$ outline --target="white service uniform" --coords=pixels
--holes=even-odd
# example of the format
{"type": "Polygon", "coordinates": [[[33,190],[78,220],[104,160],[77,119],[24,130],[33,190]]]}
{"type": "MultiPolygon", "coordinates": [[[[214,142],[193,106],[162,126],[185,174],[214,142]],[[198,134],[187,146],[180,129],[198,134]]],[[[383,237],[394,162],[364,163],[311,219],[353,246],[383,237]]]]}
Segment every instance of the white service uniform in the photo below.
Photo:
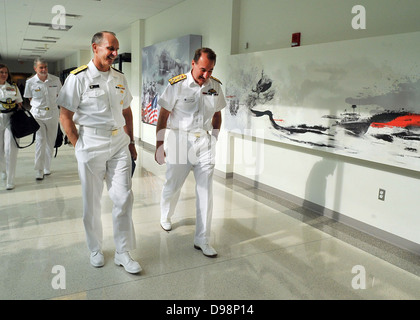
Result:
{"type": "Polygon", "coordinates": [[[45,173],[50,171],[52,158],[57,134],[59,119],[59,109],[56,101],[60,90],[62,86],[60,79],[54,75],[48,74],[47,78],[45,82],[40,80],[37,74],[27,80],[24,95],[25,98],[30,98],[31,112],[41,127],[36,133],[35,152],[35,170],[44,172],[45,173]]]}
{"type": "Polygon", "coordinates": [[[208,132],[212,130],[212,118],[215,113],[222,110],[226,105],[225,99],[220,82],[214,78],[210,78],[200,87],[194,80],[190,71],[184,79],[168,85],[158,101],[159,106],[171,112],[168,119],[168,130],[165,143],[166,163],[166,177],[161,198],[161,221],[163,222],[170,218],[174,213],[181,189],[190,171],[193,170],[196,183],[196,230],[194,238],[194,244],[204,244],[209,242],[213,205],[213,194],[212,190],[215,155],[215,138],[208,132]]]}
{"type": "MultiPolygon", "coordinates": [[[[6,82],[4,85],[0,85],[0,158],[0,172],[7,174],[7,185],[14,185],[14,181],[17,161],[18,148],[14,139],[11,131],[10,118],[13,112],[18,106],[17,104],[23,101],[19,90],[17,87],[6,82]]],[[[19,142],[19,138],[15,140],[19,142]]]]}
{"type": "Polygon", "coordinates": [[[75,124],[79,125],[79,137],[75,146],[75,152],[78,163],[78,169],[82,187],[83,199],[83,218],[87,239],[87,244],[90,251],[94,252],[102,249],[103,234],[101,216],[101,199],[105,179],[109,195],[113,203],[112,215],[113,219],[114,237],[117,252],[129,251],[136,248],[135,234],[132,219],[133,196],[131,175],[132,163],[129,149],[130,137],[124,132],[125,120],[122,114],[123,109],[128,108],[133,98],[129,90],[125,76],[121,73],[112,68],[107,73],[99,72],[91,60],[88,65],[77,69],[68,76],[59,95],[58,104],[74,113],[73,119],[75,124]]]}

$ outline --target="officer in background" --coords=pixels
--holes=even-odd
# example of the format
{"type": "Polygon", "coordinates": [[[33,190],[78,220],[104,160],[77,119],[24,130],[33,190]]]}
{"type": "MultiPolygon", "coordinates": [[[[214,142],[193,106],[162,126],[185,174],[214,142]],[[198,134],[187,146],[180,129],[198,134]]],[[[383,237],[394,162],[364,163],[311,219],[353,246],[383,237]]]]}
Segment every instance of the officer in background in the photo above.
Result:
{"type": "Polygon", "coordinates": [[[166,155],[166,178],[161,197],[161,227],[168,232],[172,229],[171,218],[174,212],[183,185],[190,171],[193,171],[196,183],[196,229],[194,239],[194,247],[202,251],[205,256],[216,257],[217,253],[209,242],[213,204],[213,194],[212,190],[215,154],[215,143],[222,123],[221,111],[226,105],[220,81],[215,78],[211,77],[216,61],[216,54],[210,48],[201,48],[196,50],[192,65],[192,69],[189,73],[180,75],[169,80],[168,85],[158,101],[161,107],[156,130],[157,138],[155,157],[157,163],[164,164],[166,155]],[[164,145],[166,127],[171,129],[164,145]],[[211,129],[213,134],[208,134],[211,129]]]}
{"type": "Polygon", "coordinates": [[[36,74],[27,80],[24,93],[24,97],[30,99],[31,108],[31,112],[41,127],[36,133],[35,154],[35,162],[36,180],[43,180],[45,175],[51,174],[51,163],[57,134],[59,119],[59,109],[56,101],[62,85],[59,78],[48,73],[48,64],[43,58],[36,58],[34,61],[34,69],[36,74]]]}
{"type": "MultiPolygon", "coordinates": [[[[17,86],[11,84],[11,76],[8,68],[5,64],[0,64],[0,164],[1,180],[7,180],[6,185],[6,190],[11,190],[15,188],[14,180],[16,168],[18,149],[11,130],[10,117],[14,110],[22,107],[22,98],[17,86]]],[[[19,142],[19,138],[15,140],[19,142]]]]}
{"type": "Polygon", "coordinates": [[[136,160],[137,154],[133,137],[133,122],[130,104],[133,98],[128,88],[125,76],[119,71],[111,67],[118,54],[119,42],[113,32],[103,31],[95,34],[92,39],[92,49],[95,57],[86,65],[72,71],[66,80],[58,98],[58,103],[61,107],[60,120],[63,128],[69,140],[75,147],[75,153],[78,163],[78,169],[82,187],[83,199],[83,220],[86,232],[88,249],[90,250],[90,261],[93,267],[101,267],[105,263],[102,248],[103,234],[101,216],[101,199],[105,179],[110,198],[113,202],[112,217],[113,221],[114,239],[116,250],[114,260],[115,264],[123,266],[128,273],[139,273],[141,269],[140,264],[132,259],[128,252],[136,247],[135,233],[132,218],[133,199],[131,174],[132,170],[132,159],[136,160]],[[76,125],[80,126],[78,131],[76,125]]]}

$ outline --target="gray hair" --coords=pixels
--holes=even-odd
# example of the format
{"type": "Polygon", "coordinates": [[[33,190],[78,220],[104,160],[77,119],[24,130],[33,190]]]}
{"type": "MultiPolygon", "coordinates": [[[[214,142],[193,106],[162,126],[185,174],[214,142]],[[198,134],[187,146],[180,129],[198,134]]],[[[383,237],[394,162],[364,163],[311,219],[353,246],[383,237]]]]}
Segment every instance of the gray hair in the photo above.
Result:
{"type": "Polygon", "coordinates": [[[48,67],[48,63],[47,62],[44,58],[38,57],[34,59],[34,67],[36,67],[38,63],[47,65],[48,67]]]}
{"type": "Polygon", "coordinates": [[[112,36],[116,37],[116,34],[114,32],[110,31],[102,31],[95,33],[92,38],[91,43],[91,44],[96,43],[94,44],[99,44],[101,43],[103,39],[104,33],[108,33],[114,35],[112,36]]]}

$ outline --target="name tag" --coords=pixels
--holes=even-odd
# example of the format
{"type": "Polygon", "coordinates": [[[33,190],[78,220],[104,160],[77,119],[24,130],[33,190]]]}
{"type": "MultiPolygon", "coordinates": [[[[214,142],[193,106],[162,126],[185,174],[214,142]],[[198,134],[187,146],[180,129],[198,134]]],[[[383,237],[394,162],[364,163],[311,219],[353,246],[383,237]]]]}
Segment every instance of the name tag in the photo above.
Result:
{"type": "Polygon", "coordinates": [[[100,87],[99,84],[93,84],[95,85],[90,85],[89,88],[92,89],[99,88],[100,87]]]}

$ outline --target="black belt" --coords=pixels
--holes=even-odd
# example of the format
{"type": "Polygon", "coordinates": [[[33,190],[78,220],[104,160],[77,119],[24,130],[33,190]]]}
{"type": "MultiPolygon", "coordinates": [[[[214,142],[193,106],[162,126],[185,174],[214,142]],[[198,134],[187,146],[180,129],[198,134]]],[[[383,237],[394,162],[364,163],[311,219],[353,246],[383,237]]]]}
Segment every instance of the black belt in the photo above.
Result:
{"type": "Polygon", "coordinates": [[[13,109],[1,110],[0,111],[2,113],[9,113],[14,111],[15,109],[14,107],[13,109]]]}

